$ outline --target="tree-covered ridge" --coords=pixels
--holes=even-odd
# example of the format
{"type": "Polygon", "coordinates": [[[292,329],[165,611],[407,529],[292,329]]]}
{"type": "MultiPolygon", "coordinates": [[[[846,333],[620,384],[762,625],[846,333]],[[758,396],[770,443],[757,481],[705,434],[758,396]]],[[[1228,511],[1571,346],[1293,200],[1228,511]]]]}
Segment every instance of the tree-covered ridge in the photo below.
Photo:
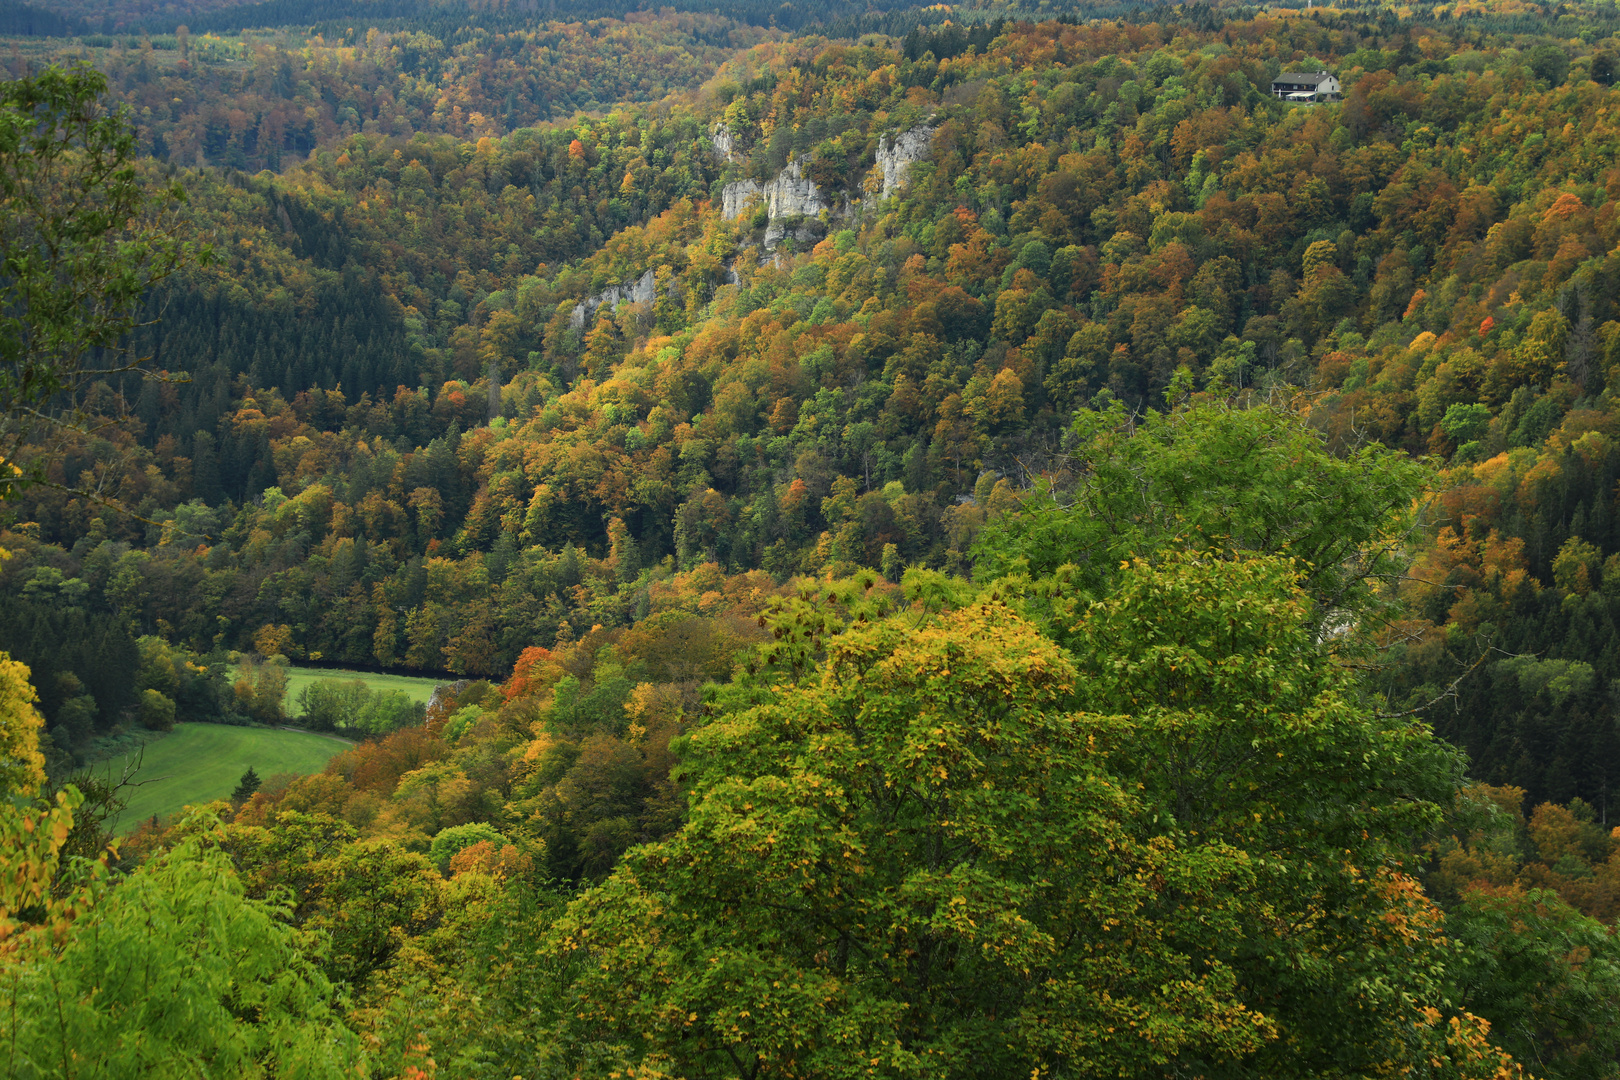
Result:
{"type": "MultiPolygon", "coordinates": [[[[709,559],[724,573],[970,567],[975,532],[1043,474],[1067,490],[1066,417],[1102,391],[1135,407],[1157,407],[1176,369],[1199,386],[1311,390],[1297,401],[1338,447],[1363,439],[1477,460],[1569,425],[1602,428],[1612,344],[1611,95],[1599,75],[1609,44],[1325,15],[1232,22],[1213,30],[1153,24],[1009,24],[985,43],[929,32],[898,43],[769,42],[724,68],[700,101],[490,137],[352,135],[278,177],[197,177],[196,212],[223,257],[174,294],[150,341],[160,366],[191,373],[190,384],[144,386],[123,425],[57,459],[62,483],[91,478],[154,524],[118,517],[61,491],[35,490],[6,580],[88,583],[62,596],[196,649],[248,648],[263,629],[284,627],[290,654],[498,675],[562,626],[624,625],[645,609],[650,588],[709,559]],[[717,211],[724,183],[771,176],[792,155],[832,208],[797,246],[763,250],[761,214],[725,221],[717,211]],[[880,200],[872,187],[880,138],[931,123],[930,149],[898,196],[880,200]],[[1330,65],[1346,80],[1344,105],[1300,110],[1265,93],[1276,69],[1330,65]],[[576,317],[581,300],[652,272],[655,299],[576,317]],[[723,122],[741,160],[727,162],[709,143],[723,122]]],[[[1459,734],[1494,781],[1523,783],[1537,798],[1602,797],[1583,736],[1555,734],[1493,751],[1459,734]]],[[[1405,708],[1429,701],[1460,673],[1441,651],[1434,671],[1407,668],[1389,689],[1405,708]]],[[[1541,509],[1548,540],[1527,537],[1530,577],[1546,583],[1576,509],[1541,509]]]]}
{"type": "MultiPolygon", "coordinates": [[[[718,15],[665,13],[535,24],[502,32],[474,30],[448,42],[420,29],[352,31],[329,42],[319,34],[294,43],[283,30],[230,35],[178,33],[91,36],[54,45],[53,59],[86,59],[108,75],[113,96],[129,106],[141,146],[158,159],[178,166],[213,165],[255,172],[297,163],[315,149],[361,133],[407,138],[418,131],[476,139],[631,101],[653,101],[694,90],[735,53],[774,35],[718,15]]],[[[20,77],[23,56],[11,60],[20,77]]]]}

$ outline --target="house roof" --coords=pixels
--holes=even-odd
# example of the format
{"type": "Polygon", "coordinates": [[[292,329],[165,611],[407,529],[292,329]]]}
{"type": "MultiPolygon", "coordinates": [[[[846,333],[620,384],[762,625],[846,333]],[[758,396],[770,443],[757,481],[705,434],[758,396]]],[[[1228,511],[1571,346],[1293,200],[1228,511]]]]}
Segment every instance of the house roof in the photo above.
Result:
{"type": "Polygon", "coordinates": [[[1273,81],[1277,83],[1312,85],[1317,85],[1326,80],[1333,77],[1330,72],[1322,71],[1311,73],[1281,73],[1273,81]]]}

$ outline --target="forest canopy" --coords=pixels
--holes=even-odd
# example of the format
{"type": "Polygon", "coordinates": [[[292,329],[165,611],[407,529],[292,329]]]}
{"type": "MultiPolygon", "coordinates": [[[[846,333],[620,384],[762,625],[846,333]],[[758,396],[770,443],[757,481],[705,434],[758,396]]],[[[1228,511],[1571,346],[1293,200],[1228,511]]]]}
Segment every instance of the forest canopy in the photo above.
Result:
{"type": "MultiPolygon", "coordinates": [[[[53,7],[83,33],[21,38],[4,62],[15,175],[43,162],[40,87],[79,93],[99,140],[63,150],[106,197],[102,236],[136,244],[143,198],[210,250],[129,247],[102,331],[42,344],[30,399],[84,418],[6,453],[39,463],[0,503],[0,781],[0,969],[14,1019],[0,1041],[34,1075],[721,1076],[1617,1076],[1620,831],[1608,823],[1620,593],[1620,235],[1613,5],[1459,4],[1413,9],[1012,9],[641,12],[399,5],[329,24],[301,3],[186,8],[192,29],[120,0],[53,7]],[[313,775],[232,774],[229,798],[109,835],[121,794],[104,755],[183,724],[285,725],[289,711],[348,744],[313,775]],[[345,677],[288,682],[336,666],[442,679],[426,708],[345,677]],[[1343,99],[1301,103],[1272,92],[1282,71],[1332,71],[1343,99]],[[51,382],[111,344],[142,363],[51,382]]],[[[13,203],[3,272],[18,283],[33,204],[13,203]]],[[[35,334],[42,308],[0,300],[0,316],[35,334]]]]}

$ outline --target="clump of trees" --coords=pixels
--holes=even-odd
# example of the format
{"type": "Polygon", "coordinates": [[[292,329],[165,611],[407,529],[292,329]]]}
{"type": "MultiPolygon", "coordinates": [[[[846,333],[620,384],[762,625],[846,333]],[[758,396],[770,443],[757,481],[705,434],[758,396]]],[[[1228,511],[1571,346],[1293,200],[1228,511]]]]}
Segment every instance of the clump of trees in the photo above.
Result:
{"type": "Polygon", "coordinates": [[[374,690],[361,680],[320,679],[311,683],[299,692],[297,701],[299,722],[314,730],[326,730],[356,735],[379,736],[423,721],[426,707],[401,691],[374,690]]]}

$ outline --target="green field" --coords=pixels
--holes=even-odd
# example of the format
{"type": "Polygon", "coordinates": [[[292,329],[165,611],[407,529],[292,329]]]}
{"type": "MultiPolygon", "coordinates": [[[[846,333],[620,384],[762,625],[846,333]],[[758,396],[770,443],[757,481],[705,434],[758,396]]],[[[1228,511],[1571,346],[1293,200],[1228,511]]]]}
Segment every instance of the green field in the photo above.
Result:
{"type": "Polygon", "coordinates": [[[435,687],[449,681],[444,679],[404,676],[389,674],[291,666],[288,670],[289,678],[284,707],[289,718],[298,716],[298,696],[301,690],[317,680],[332,679],[348,681],[357,680],[364,682],[372,691],[398,691],[406,693],[412,700],[425,703],[429,700],[435,687]]]}
{"type": "MultiPolygon", "coordinates": [[[[114,832],[126,832],[154,814],[165,818],[185,807],[229,796],[250,764],[262,779],[286,772],[306,774],[320,771],[330,758],[350,745],[341,739],[310,733],[187,722],[147,745],[135,781],[151,780],[134,789],[114,832]]],[[[127,759],[117,758],[97,765],[97,771],[118,775],[127,759]]]]}

